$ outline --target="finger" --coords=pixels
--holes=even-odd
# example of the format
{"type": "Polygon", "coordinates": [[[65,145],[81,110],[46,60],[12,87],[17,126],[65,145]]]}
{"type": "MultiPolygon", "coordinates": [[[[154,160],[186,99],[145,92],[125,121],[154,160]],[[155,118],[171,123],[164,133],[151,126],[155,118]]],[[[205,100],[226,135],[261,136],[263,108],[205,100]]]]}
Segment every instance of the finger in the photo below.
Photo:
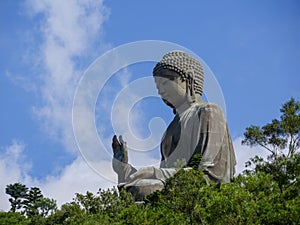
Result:
{"type": "Polygon", "coordinates": [[[124,156],[123,161],[124,163],[128,163],[128,153],[126,145],[123,149],[124,149],[124,153],[123,151],[124,156]]]}
{"type": "Polygon", "coordinates": [[[122,134],[121,136],[120,134],[119,139],[120,144],[126,145],[126,143],[123,139],[122,134]]]}
{"type": "Polygon", "coordinates": [[[120,144],[118,140],[116,135],[114,135],[112,141],[112,146],[114,154],[120,150],[120,144]]]}
{"type": "Polygon", "coordinates": [[[116,147],[116,146],[120,146],[120,142],[119,142],[117,137],[115,134],[112,140],[112,144],[116,147]]]}
{"type": "Polygon", "coordinates": [[[123,139],[121,134],[119,137],[119,141],[121,144],[121,146],[124,156],[123,162],[126,163],[128,163],[128,153],[126,143],[123,139]]]}
{"type": "Polygon", "coordinates": [[[118,139],[116,135],[114,135],[112,140],[114,144],[115,143],[117,144],[120,145],[120,141],[119,143],[118,139]]]}

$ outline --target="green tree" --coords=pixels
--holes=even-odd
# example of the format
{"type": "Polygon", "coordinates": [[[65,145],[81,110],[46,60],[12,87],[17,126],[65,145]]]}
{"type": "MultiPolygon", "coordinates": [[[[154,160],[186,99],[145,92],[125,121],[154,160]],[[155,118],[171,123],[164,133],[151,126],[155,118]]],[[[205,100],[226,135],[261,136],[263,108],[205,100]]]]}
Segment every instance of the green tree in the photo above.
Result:
{"type": "Polygon", "coordinates": [[[26,195],[24,202],[24,206],[26,215],[30,217],[33,216],[38,215],[39,213],[39,203],[43,197],[43,196],[40,189],[36,187],[32,187],[26,195]]]}
{"type": "Polygon", "coordinates": [[[283,104],[280,110],[281,114],[280,119],[273,119],[272,122],[265,125],[261,127],[252,125],[252,126],[246,128],[246,132],[244,134],[244,138],[241,143],[252,146],[256,146],[258,145],[264,148],[270,152],[272,157],[276,158],[279,156],[284,156],[289,157],[293,156],[300,147],[300,102],[295,100],[296,99],[292,98],[290,100],[283,104]]]}
{"type": "MultiPolygon", "coordinates": [[[[196,170],[193,169],[189,170],[181,170],[173,177],[166,181],[166,186],[164,190],[155,192],[147,197],[145,203],[141,204],[135,203],[131,195],[123,191],[117,193],[116,189],[110,190],[100,190],[96,195],[89,192],[84,195],[78,193],[72,202],[64,204],[61,209],[46,217],[40,215],[36,215],[32,217],[26,217],[16,212],[0,212],[0,224],[25,224],[52,225],[57,224],[61,225],[128,224],[213,224],[284,224],[288,225],[293,224],[299,224],[300,220],[300,206],[299,183],[290,183],[290,187],[281,192],[279,188],[278,181],[273,178],[272,174],[268,174],[263,172],[256,172],[240,175],[235,178],[233,182],[226,184],[213,184],[207,185],[202,173],[196,170]]],[[[296,158],[294,171],[299,171],[300,160],[296,158]]]]}
{"type": "Polygon", "coordinates": [[[54,212],[57,208],[55,200],[44,197],[41,191],[38,187],[33,187],[29,189],[24,185],[20,183],[11,184],[7,185],[6,189],[6,193],[12,197],[9,200],[11,204],[11,209],[10,211],[14,212],[18,211],[23,214],[24,214],[28,217],[32,217],[37,216],[45,217],[54,212]]]}
{"type": "Polygon", "coordinates": [[[175,176],[167,180],[164,190],[156,192],[146,197],[146,202],[154,207],[164,210],[165,213],[167,210],[171,217],[176,215],[177,219],[182,221],[182,218],[185,218],[183,224],[197,224],[201,223],[201,216],[195,214],[195,209],[201,201],[201,199],[204,195],[205,191],[208,186],[202,172],[194,169],[188,170],[180,169],[175,175],[175,176]]]}
{"type": "Polygon", "coordinates": [[[261,172],[271,174],[279,186],[281,192],[289,192],[299,181],[300,170],[299,169],[300,156],[298,152],[300,145],[300,103],[293,98],[290,99],[290,100],[283,104],[280,110],[281,115],[279,120],[273,118],[272,122],[261,127],[252,125],[246,129],[242,143],[247,145],[254,146],[258,145],[263,147],[268,150],[271,154],[266,161],[257,156],[250,159],[246,164],[246,168],[252,165],[256,165],[253,170],[246,170],[246,172],[255,174],[261,172]]]}
{"type": "Polygon", "coordinates": [[[25,214],[29,217],[31,217],[39,215],[43,217],[44,217],[55,211],[57,207],[56,205],[56,201],[52,199],[46,198],[43,195],[41,191],[38,187],[32,187],[27,193],[25,197],[24,204],[24,210],[25,214]]]}
{"type": "Polygon", "coordinates": [[[24,199],[27,193],[28,189],[26,186],[20,183],[13,183],[15,184],[11,184],[7,185],[5,190],[6,194],[10,195],[12,197],[8,199],[11,204],[11,208],[10,211],[15,212],[21,209],[23,204],[24,199]]]}
{"type": "Polygon", "coordinates": [[[0,224],[3,225],[29,225],[30,224],[30,220],[25,217],[25,216],[20,214],[19,212],[14,212],[11,211],[7,212],[0,212],[0,224]]]}

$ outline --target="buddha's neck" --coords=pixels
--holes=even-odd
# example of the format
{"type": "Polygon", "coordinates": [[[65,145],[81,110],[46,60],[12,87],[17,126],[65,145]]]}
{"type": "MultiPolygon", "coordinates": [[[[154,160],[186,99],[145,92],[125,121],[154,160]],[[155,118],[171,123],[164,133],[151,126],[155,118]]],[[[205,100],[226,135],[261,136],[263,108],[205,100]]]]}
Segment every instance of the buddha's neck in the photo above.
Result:
{"type": "Polygon", "coordinates": [[[181,115],[179,114],[181,114],[189,108],[194,104],[196,103],[194,102],[198,102],[199,103],[203,101],[201,98],[201,96],[196,95],[194,101],[192,101],[190,97],[186,97],[185,101],[184,101],[179,104],[179,101],[178,104],[177,103],[175,107],[177,114],[181,115]]]}

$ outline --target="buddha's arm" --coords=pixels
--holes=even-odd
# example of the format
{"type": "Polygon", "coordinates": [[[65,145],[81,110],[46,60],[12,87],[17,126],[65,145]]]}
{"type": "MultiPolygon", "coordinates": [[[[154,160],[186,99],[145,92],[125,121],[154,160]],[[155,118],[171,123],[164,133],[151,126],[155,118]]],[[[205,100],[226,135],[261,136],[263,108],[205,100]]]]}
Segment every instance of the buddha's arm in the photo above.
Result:
{"type": "Polygon", "coordinates": [[[228,130],[226,121],[224,115],[222,111],[218,105],[210,104],[203,108],[199,114],[199,117],[201,126],[199,142],[197,151],[201,152],[202,156],[202,162],[200,163],[200,167],[203,171],[207,171],[210,176],[211,176],[219,182],[228,182],[228,167],[232,164],[230,161],[230,155],[234,154],[230,136],[228,130]]]}
{"type": "Polygon", "coordinates": [[[213,162],[217,155],[223,142],[223,140],[226,136],[227,132],[227,127],[224,115],[221,109],[217,105],[213,104],[209,104],[201,109],[199,113],[200,130],[200,134],[198,146],[203,156],[203,160],[208,164],[213,163],[213,162]]]}

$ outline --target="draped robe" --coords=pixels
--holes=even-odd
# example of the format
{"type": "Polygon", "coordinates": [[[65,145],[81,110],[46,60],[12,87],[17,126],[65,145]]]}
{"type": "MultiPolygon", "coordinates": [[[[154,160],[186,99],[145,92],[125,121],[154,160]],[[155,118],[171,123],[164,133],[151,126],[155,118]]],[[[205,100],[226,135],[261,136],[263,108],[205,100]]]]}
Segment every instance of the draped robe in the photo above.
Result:
{"type": "Polygon", "coordinates": [[[177,114],[168,127],[162,139],[161,146],[161,152],[162,158],[160,166],[163,180],[168,177],[168,168],[173,168],[180,165],[180,160],[188,165],[194,155],[198,153],[202,155],[202,159],[199,165],[199,169],[205,172],[212,181],[223,183],[231,182],[230,181],[233,177],[235,170],[234,168],[236,163],[235,156],[231,139],[226,121],[223,113],[219,106],[210,103],[203,102],[199,103],[195,103],[181,114],[177,114]]]}

